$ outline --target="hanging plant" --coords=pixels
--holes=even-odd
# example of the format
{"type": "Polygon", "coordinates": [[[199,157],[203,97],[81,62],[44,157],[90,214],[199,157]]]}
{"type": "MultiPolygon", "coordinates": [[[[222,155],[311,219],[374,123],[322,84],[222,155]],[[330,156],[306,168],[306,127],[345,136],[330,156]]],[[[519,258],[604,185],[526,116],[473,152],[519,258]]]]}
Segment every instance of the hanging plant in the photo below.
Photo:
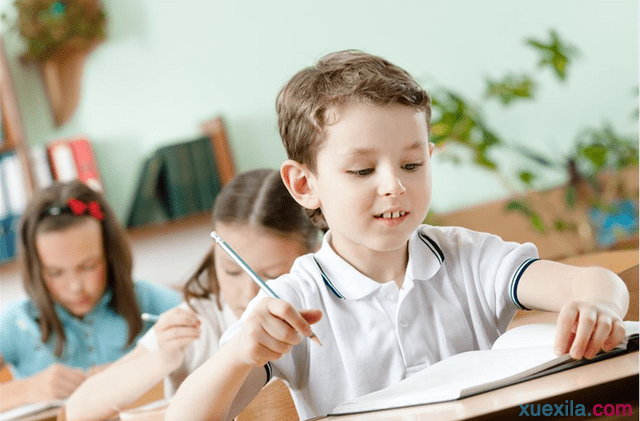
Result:
{"type": "Polygon", "coordinates": [[[101,2],[97,0],[16,0],[14,4],[18,13],[17,26],[21,35],[26,40],[26,50],[22,57],[24,60],[44,62],[59,54],[63,51],[76,50],[87,51],[105,39],[106,17],[101,2]]]}

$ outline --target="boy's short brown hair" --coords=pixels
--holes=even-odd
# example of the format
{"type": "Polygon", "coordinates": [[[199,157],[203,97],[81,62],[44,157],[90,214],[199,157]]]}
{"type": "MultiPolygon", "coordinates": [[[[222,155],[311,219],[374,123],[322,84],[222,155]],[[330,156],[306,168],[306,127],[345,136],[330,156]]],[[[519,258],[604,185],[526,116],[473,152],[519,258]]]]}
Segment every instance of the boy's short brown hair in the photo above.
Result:
{"type": "MultiPolygon", "coordinates": [[[[361,103],[381,106],[395,104],[405,105],[424,112],[428,125],[431,115],[430,98],[409,73],[385,59],[356,50],[345,50],[326,55],[319,60],[316,65],[303,69],[294,75],[279,93],[276,104],[280,135],[289,158],[303,164],[315,174],[316,168],[316,156],[325,139],[325,127],[331,124],[331,113],[337,106],[353,103],[361,103]]],[[[326,229],[326,224],[320,210],[308,211],[308,215],[319,228],[326,229]]]]}

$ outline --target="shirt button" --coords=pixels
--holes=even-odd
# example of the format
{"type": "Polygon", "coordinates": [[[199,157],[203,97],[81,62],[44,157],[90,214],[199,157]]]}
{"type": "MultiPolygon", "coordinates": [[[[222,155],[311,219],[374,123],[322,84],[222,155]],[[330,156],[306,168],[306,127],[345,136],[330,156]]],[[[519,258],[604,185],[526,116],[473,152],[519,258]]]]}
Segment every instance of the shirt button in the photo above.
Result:
{"type": "Polygon", "coordinates": [[[408,325],[408,321],[405,319],[399,319],[399,323],[400,327],[406,328],[408,325]]]}
{"type": "Polygon", "coordinates": [[[387,292],[386,297],[389,301],[394,301],[395,297],[394,298],[394,294],[390,293],[388,293],[387,292]]]}

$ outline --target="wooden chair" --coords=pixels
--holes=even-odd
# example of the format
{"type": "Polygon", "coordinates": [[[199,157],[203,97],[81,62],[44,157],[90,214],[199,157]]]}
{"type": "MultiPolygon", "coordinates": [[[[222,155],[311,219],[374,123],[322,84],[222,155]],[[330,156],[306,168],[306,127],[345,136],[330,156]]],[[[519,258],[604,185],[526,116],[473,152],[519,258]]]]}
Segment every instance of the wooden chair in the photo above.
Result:
{"type": "Polygon", "coordinates": [[[298,421],[299,418],[288,388],[282,380],[275,378],[268,383],[236,419],[238,421],[251,421],[255,420],[264,421],[298,421]]]}

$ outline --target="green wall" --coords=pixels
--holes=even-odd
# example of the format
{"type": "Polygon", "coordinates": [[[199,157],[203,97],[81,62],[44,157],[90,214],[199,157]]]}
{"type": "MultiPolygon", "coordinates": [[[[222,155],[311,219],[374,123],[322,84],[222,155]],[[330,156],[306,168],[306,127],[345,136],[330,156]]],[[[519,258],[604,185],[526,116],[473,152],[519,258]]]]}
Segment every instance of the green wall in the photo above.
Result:
{"type": "MultiPolygon", "coordinates": [[[[639,122],[629,117],[638,104],[638,0],[526,1],[354,1],[327,1],[103,0],[109,18],[107,40],[91,53],[85,69],[80,106],[70,123],[55,129],[37,69],[17,64],[21,41],[3,25],[2,32],[10,56],[28,141],[32,145],[85,132],[94,142],[108,197],[122,220],[126,215],[141,163],[156,147],[196,135],[201,122],[219,113],[225,118],[238,170],[260,167],[278,167],[285,155],[278,136],[274,106],[277,91],[293,73],[333,50],[355,48],[383,56],[409,70],[429,90],[444,86],[465,94],[472,102],[482,99],[485,77],[499,78],[509,71],[522,72],[535,68],[537,56],[523,44],[526,37],[545,38],[551,28],[580,49],[581,55],[569,72],[568,83],[558,84],[547,70],[536,73],[541,88],[535,101],[506,109],[496,103],[485,110],[485,119],[509,141],[519,142],[544,151],[567,151],[580,128],[608,121],[621,133],[637,136],[639,122]]],[[[492,176],[470,166],[459,167],[435,157],[433,210],[444,211],[505,196],[504,187],[492,176]]],[[[549,174],[548,185],[561,182],[563,174],[549,174]]],[[[11,2],[7,0],[0,8],[11,13],[11,2]]]]}

